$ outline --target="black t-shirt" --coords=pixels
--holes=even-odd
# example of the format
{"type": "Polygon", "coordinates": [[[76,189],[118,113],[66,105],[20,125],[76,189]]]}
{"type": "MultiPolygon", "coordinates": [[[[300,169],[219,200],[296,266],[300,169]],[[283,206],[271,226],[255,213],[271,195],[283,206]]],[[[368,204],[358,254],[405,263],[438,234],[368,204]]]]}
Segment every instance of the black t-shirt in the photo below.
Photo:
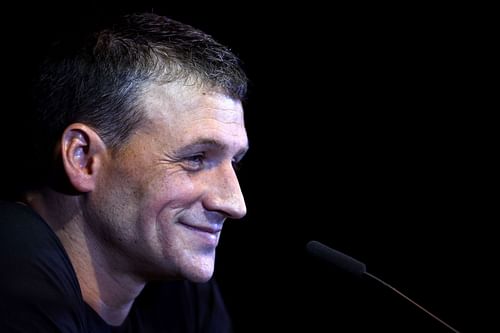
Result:
{"type": "Polygon", "coordinates": [[[0,332],[35,332],[40,333],[51,332],[92,333],[179,332],[193,333],[197,332],[224,333],[231,332],[231,323],[217,286],[213,279],[206,283],[197,284],[186,281],[148,283],[135,302],[125,322],[119,327],[114,327],[107,324],[84,302],[76,275],[71,263],[60,241],[50,227],[30,208],[21,204],[0,201],[0,332]]]}

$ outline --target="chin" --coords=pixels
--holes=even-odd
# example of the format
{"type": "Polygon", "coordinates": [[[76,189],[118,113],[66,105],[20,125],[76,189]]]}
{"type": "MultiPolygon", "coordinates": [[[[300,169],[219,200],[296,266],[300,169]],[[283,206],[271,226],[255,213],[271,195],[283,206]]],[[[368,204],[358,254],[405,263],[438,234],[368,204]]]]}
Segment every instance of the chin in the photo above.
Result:
{"type": "Polygon", "coordinates": [[[196,283],[203,283],[208,282],[213,275],[214,274],[209,274],[211,275],[205,275],[203,276],[199,275],[192,278],[188,278],[189,281],[196,283]]]}
{"type": "Polygon", "coordinates": [[[214,270],[213,260],[210,264],[202,263],[198,265],[184,268],[183,273],[184,277],[190,281],[197,283],[201,283],[206,282],[213,276],[214,270]]]}

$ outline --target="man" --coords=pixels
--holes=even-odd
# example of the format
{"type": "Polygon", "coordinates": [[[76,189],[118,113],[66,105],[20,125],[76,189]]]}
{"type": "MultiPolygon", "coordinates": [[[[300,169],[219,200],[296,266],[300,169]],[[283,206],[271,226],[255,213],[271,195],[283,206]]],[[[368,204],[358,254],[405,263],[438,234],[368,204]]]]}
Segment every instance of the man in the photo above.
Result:
{"type": "Polygon", "coordinates": [[[39,69],[34,91],[33,159],[30,164],[38,174],[24,183],[18,202],[0,203],[0,264],[2,268],[0,292],[1,332],[228,332],[232,327],[213,278],[215,251],[225,219],[238,219],[246,215],[246,208],[234,167],[243,157],[248,148],[242,104],[246,89],[246,77],[235,55],[204,33],[189,26],[155,14],[149,13],[124,16],[120,21],[89,34],[72,35],[49,50],[39,69]]]}

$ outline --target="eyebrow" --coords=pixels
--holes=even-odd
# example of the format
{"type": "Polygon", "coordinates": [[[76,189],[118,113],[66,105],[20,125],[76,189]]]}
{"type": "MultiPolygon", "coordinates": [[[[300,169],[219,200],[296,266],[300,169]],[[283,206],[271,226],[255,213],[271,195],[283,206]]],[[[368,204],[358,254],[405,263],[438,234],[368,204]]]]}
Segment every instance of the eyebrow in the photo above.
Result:
{"type": "MultiPolygon", "coordinates": [[[[227,150],[228,146],[220,141],[212,138],[199,138],[194,141],[183,147],[178,151],[181,153],[188,153],[196,149],[207,147],[207,148],[216,149],[220,150],[225,151],[227,150]]],[[[245,155],[249,148],[248,145],[238,151],[234,156],[240,159],[245,155]]]]}

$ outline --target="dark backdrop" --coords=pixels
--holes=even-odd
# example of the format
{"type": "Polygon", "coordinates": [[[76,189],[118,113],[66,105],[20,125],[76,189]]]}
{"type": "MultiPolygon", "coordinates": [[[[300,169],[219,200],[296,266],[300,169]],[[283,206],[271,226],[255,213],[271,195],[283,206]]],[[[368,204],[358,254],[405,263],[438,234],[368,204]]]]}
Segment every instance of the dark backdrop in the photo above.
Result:
{"type": "MultiPolygon", "coordinates": [[[[242,3],[201,5],[149,1],[138,5],[82,3],[78,4],[42,4],[2,14],[14,17],[14,23],[5,23],[5,55],[10,57],[5,66],[22,53],[29,65],[30,53],[20,46],[32,45],[35,53],[42,36],[77,21],[130,10],[153,10],[201,28],[232,48],[243,60],[251,80],[249,98],[245,105],[251,148],[240,172],[242,186],[247,198],[248,214],[242,221],[227,222],[219,247],[216,272],[237,332],[303,331],[308,332],[447,332],[446,328],[383,286],[368,280],[358,280],[309,258],[305,252],[305,244],[312,238],[351,255],[367,264],[368,271],[385,280],[461,331],[478,332],[492,315],[485,303],[492,293],[488,287],[494,262],[487,259],[492,253],[492,223],[499,218],[494,212],[492,165],[498,150],[491,150],[493,109],[484,99],[493,90],[482,83],[489,70],[486,61],[489,43],[483,37],[489,28],[477,12],[467,7],[328,5],[301,4],[269,7],[261,4],[242,3]]],[[[23,102],[14,93],[20,86],[11,83],[4,96],[3,128],[10,128],[9,118],[23,102]]],[[[16,165],[11,154],[5,152],[1,162],[5,166],[16,165]]],[[[5,129],[3,144],[12,147],[5,129]]],[[[15,76],[19,66],[8,72],[15,76]]],[[[9,182],[9,175],[4,172],[4,182],[9,182]]]]}

